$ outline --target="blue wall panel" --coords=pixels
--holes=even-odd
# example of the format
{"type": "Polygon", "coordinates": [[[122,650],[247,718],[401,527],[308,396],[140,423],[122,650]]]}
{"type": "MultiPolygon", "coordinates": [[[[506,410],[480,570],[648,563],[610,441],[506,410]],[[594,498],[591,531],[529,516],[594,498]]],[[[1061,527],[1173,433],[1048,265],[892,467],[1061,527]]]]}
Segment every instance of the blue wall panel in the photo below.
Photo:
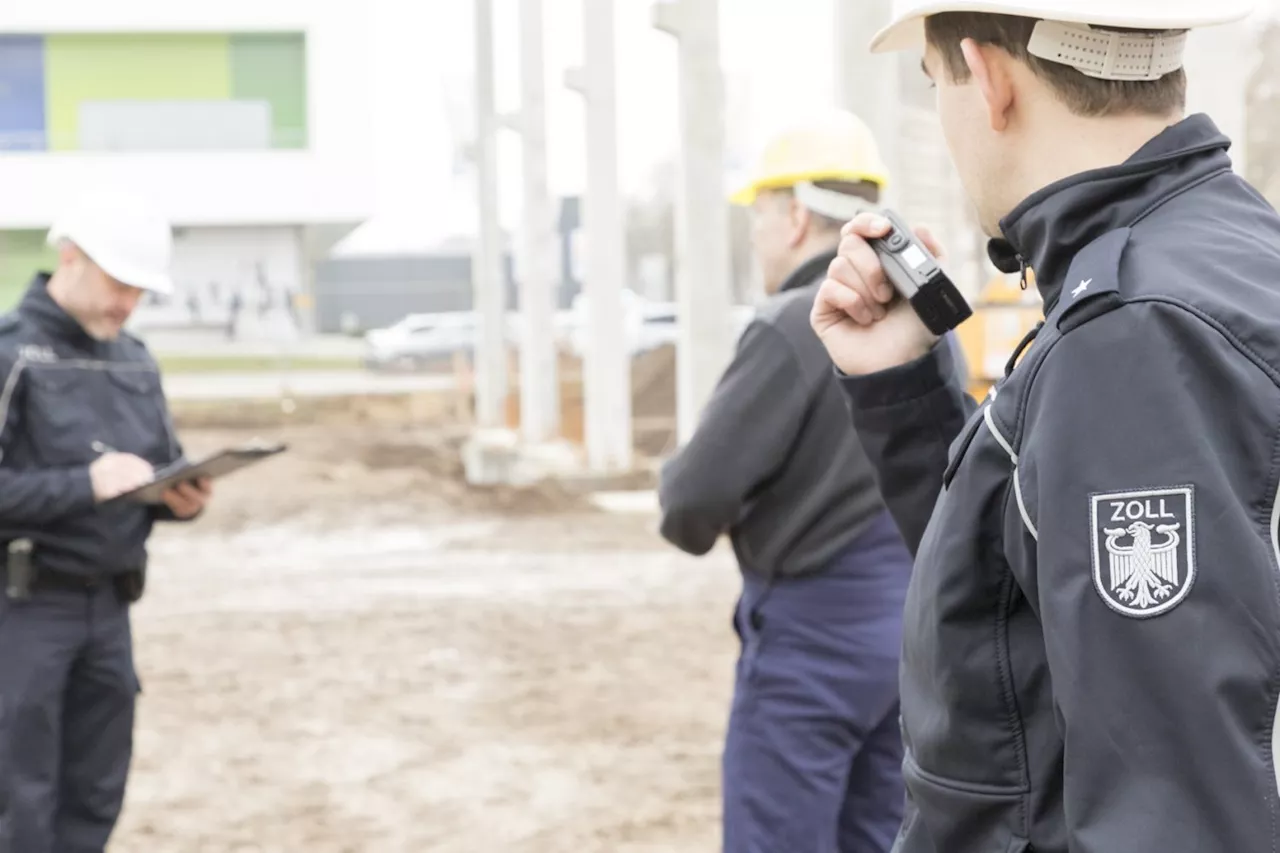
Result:
{"type": "Polygon", "coordinates": [[[2,35],[0,39],[0,150],[15,151],[43,150],[47,149],[44,68],[44,38],[37,36],[2,35]]]}

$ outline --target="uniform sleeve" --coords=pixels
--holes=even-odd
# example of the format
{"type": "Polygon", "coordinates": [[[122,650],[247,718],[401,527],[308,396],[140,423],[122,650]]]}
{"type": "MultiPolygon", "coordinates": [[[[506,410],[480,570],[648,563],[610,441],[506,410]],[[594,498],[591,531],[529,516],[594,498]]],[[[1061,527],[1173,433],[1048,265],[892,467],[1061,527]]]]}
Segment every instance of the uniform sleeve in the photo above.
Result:
{"type": "Polygon", "coordinates": [[[10,355],[0,355],[0,372],[5,378],[0,386],[0,526],[38,525],[53,522],[67,515],[93,509],[95,502],[88,466],[35,469],[14,469],[6,459],[8,450],[22,431],[23,365],[10,355]]]}
{"type": "Polygon", "coordinates": [[[1272,753],[1280,643],[1274,523],[1280,396],[1274,382],[1222,333],[1178,307],[1145,303],[1122,307],[1073,329],[1048,351],[1028,401],[1021,449],[1006,515],[1006,547],[1015,576],[1041,621],[1065,762],[1062,771],[1070,853],[1158,850],[1164,853],[1271,850],[1278,781],[1272,753]]]}
{"type": "Polygon", "coordinates": [[[944,338],[925,356],[910,364],[864,377],[840,377],[850,404],[853,423],[861,444],[873,466],[881,494],[913,554],[917,551],[942,486],[950,446],[977,405],[966,393],[953,355],[958,347],[944,338]]]}
{"type": "Polygon", "coordinates": [[[808,395],[800,362],[789,342],[770,324],[758,322],[749,326],[741,338],[734,358],[709,400],[693,438],[662,469],[659,488],[662,536],[681,549],[696,556],[709,552],[720,535],[738,519],[751,494],[782,465],[803,424],[808,395]]]}

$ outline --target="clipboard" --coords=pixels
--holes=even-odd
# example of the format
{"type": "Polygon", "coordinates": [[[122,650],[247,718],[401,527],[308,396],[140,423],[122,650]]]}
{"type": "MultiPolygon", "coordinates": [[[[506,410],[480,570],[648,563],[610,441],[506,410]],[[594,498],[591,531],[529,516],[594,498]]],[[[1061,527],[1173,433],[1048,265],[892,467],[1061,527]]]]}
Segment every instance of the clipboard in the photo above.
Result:
{"type": "Polygon", "coordinates": [[[149,483],[132,491],[120,495],[112,500],[146,504],[159,504],[163,502],[163,492],[182,483],[204,478],[217,479],[288,450],[287,444],[279,443],[252,442],[248,444],[226,448],[196,460],[180,460],[168,466],[156,470],[154,479],[149,483]]]}

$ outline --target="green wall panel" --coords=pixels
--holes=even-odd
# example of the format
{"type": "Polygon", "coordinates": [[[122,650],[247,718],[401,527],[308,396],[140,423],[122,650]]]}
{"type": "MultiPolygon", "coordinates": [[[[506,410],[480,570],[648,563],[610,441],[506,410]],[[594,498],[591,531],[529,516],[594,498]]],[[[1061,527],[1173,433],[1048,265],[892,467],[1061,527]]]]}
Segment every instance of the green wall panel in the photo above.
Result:
{"type": "Polygon", "coordinates": [[[78,147],[78,115],[80,102],[91,100],[227,100],[231,95],[231,55],[228,36],[219,34],[81,34],[72,35],[51,35],[46,38],[46,75],[47,121],[51,150],[72,150],[78,147]]]}
{"type": "Polygon", "coordinates": [[[230,38],[232,83],[231,88],[232,97],[237,100],[265,100],[271,105],[273,117],[273,142],[275,148],[303,148],[307,142],[307,105],[305,39],[302,34],[235,34],[230,38]]]}
{"type": "Polygon", "coordinates": [[[18,231],[0,231],[0,312],[10,310],[16,303],[37,271],[52,272],[56,264],[56,251],[45,244],[46,231],[22,230],[18,231]]]}

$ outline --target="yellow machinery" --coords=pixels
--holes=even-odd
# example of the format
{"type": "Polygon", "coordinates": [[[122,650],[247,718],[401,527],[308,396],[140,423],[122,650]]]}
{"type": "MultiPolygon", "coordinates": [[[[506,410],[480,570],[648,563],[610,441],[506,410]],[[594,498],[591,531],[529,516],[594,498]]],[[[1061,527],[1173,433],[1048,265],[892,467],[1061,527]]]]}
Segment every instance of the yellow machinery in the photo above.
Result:
{"type": "Polygon", "coordinates": [[[1018,344],[1043,316],[1041,301],[1029,270],[1027,290],[1021,290],[1019,276],[996,276],[985,285],[972,305],[974,314],[955,331],[968,363],[970,376],[970,392],[978,401],[984,398],[993,384],[1002,376],[1007,362],[1018,344]]]}

